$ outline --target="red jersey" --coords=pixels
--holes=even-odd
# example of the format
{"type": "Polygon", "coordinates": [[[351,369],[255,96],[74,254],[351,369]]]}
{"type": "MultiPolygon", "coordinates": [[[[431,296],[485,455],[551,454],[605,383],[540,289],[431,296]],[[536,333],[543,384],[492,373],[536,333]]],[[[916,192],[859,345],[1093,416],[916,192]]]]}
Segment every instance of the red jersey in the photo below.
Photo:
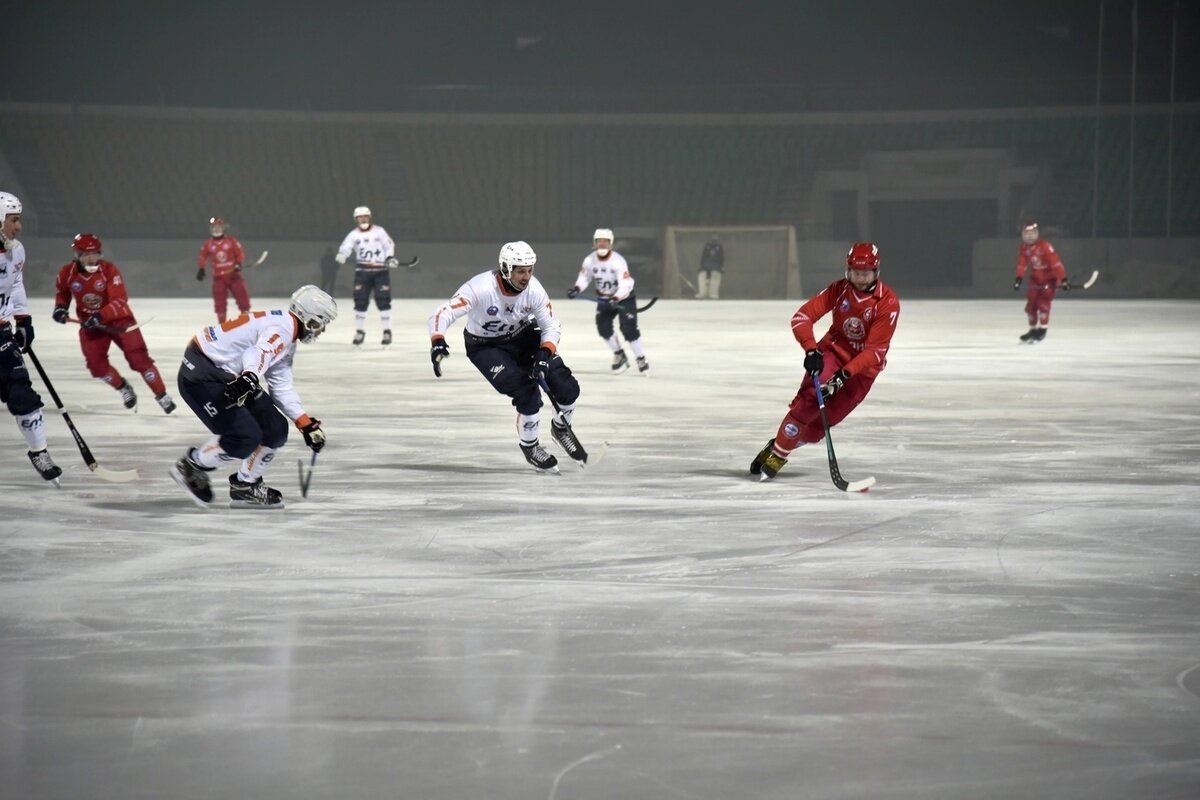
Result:
{"type": "Polygon", "coordinates": [[[1018,279],[1024,278],[1027,268],[1030,269],[1029,286],[1057,286],[1066,280],[1065,268],[1053,246],[1045,239],[1039,239],[1031,244],[1020,243],[1016,268],[1016,275],[1018,279]]]}
{"type": "Polygon", "coordinates": [[[244,264],[245,258],[244,249],[238,240],[232,236],[227,234],[220,237],[211,237],[205,241],[200,250],[197,263],[199,268],[203,270],[210,260],[213,265],[213,272],[215,277],[224,276],[234,271],[235,267],[244,264]]]}
{"type": "Polygon", "coordinates": [[[71,296],[75,300],[77,316],[82,322],[95,313],[100,313],[102,324],[122,323],[131,325],[136,321],[129,305],[126,288],[120,271],[115,264],[101,259],[97,271],[90,273],[84,271],[78,262],[73,261],[60,268],[56,283],[55,305],[68,307],[71,296]]]}
{"type": "Polygon", "coordinates": [[[817,349],[835,353],[846,371],[853,376],[874,377],[886,367],[886,357],[897,323],[900,305],[896,294],[879,279],[873,290],[865,293],[857,290],[844,278],[833,283],[801,306],[793,316],[792,327],[795,338],[806,350],[817,349]],[[814,323],[830,311],[834,314],[832,324],[819,344],[815,338],[814,323]]]}

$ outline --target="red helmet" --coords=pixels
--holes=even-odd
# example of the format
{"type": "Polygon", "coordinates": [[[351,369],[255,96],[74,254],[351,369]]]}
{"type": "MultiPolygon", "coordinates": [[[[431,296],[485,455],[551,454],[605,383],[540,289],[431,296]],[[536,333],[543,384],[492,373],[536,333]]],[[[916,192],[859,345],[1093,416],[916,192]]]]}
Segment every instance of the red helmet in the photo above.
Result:
{"type": "Polygon", "coordinates": [[[80,233],[75,236],[73,242],[73,248],[76,253],[80,255],[90,253],[94,253],[98,254],[102,252],[102,245],[100,239],[92,233],[80,233]]]}
{"type": "Polygon", "coordinates": [[[215,216],[210,218],[209,223],[210,226],[220,225],[225,226],[226,224],[222,217],[215,216]]]}
{"type": "Polygon", "coordinates": [[[878,248],[872,243],[866,242],[860,242],[853,245],[847,254],[847,269],[879,269],[880,261],[878,248]]]}
{"type": "Polygon", "coordinates": [[[1021,234],[1022,240],[1025,244],[1033,244],[1039,237],[1039,231],[1037,222],[1033,221],[1029,221],[1023,225],[1021,234]]]}

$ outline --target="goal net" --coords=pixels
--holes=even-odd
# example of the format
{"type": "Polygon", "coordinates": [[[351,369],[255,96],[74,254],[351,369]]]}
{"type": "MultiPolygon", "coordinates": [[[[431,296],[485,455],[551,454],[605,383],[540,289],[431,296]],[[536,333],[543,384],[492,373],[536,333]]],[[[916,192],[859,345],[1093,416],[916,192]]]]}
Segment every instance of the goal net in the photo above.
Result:
{"type": "Polygon", "coordinates": [[[795,229],[788,225],[766,225],[762,226],[668,226],[663,229],[663,279],[662,296],[667,297],[695,297],[702,252],[707,243],[715,238],[720,242],[724,252],[723,277],[720,288],[720,297],[734,299],[769,299],[800,298],[801,291],[795,229]]]}

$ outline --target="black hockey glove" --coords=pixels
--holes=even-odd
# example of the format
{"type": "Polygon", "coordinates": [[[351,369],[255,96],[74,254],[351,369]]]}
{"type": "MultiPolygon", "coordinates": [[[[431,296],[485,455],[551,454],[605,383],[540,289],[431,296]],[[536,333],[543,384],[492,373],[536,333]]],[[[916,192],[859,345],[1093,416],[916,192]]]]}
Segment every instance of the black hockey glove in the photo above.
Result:
{"type": "Polygon", "coordinates": [[[431,359],[435,376],[439,378],[442,376],[440,364],[442,361],[450,356],[450,350],[444,338],[438,338],[433,343],[431,349],[431,359]]]}
{"type": "Polygon", "coordinates": [[[1069,291],[1073,288],[1068,279],[1064,278],[1060,284],[1059,289],[1063,291],[1069,291]]]}
{"type": "Polygon", "coordinates": [[[68,307],[60,305],[55,307],[52,316],[54,321],[61,324],[65,324],[68,320],[68,307]]]}
{"type": "Polygon", "coordinates": [[[825,399],[829,399],[838,391],[843,387],[850,377],[845,369],[838,369],[822,387],[822,394],[825,399]]]}
{"type": "Polygon", "coordinates": [[[574,299],[580,292],[579,288],[573,286],[567,290],[566,295],[567,299],[574,299]]]}
{"type": "Polygon", "coordinates": [[[197,281],[203,281],[205,278],[205,271],[202,267],[197,271],[196,278],[197,281]]]}
{"type": "Polygon", "coordinates": [[[224,397],[227,402],[227,407],[242,406],[249,400],[262,392],[258,377],[254,372],[243,372],[239,377],[225,384],[223,392],[224,397]]]}
{"type": "Polygon", "coordinates": [[[554,356],[552,351],[547,348],[541,347],[538,352],[529,374],[532,379],[539,382],[544,381],[548,372],[550,367],[550,363],[554,356]]]}
{"type": "Polygon", "coordinates": [[[102,318],[100,313],[93,313],[87,317],[87,319],[83,321],[82,325],[85,329],[92,330],[98,330],[102,325],[102,318]]]}
{"type": "Polygon", "coordinates": [[[326,437],[321,427],[320,421],[314,418],[310,418],[310,422],[306,425],[300,428],[305,440],[306,445],[310,447],[314,453],[319,453],[324,446],[326,441],[326,437]]]}
{"type": "Polygon", "coordinates": [[[1014,291],[1020,291],[1022,283],[1022,279],[1018,277],[1014,279],[1013,288],[1014,291]]]}
{"type": "Polygon", "coordinates": [[[819,375],[823,368],[823,353],[818,349],[813,349],[806,352],[803,364],[806,372],[819,375]]]}
{"type": "Polygon", "coordinates": [[[34,330],[31,317],[27,316],[20,316],[15,318],[15,326],[14,335],[17,345],[22,352],[28,353],[31,345],[34,339],[34,330]]]}
{"type": "Polygon", "coordinates": [[[241,264],[235,264],[234,267],[234,271],[239,273],[243,271],[243,265],[241,264]]]}

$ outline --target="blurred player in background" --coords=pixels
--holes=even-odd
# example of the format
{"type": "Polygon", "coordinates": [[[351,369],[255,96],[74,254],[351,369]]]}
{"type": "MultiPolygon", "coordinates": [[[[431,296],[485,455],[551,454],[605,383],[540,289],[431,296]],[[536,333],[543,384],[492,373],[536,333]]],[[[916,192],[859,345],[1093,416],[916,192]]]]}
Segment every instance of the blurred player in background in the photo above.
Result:
{"type": "Polygon", "coordinates": [[[366,206],[355,207],[353,214],[356,226],[344,239],[335,257],[337,265],[344,264],[352,253],[356,260],[353,294],[356,332],[352,343],[357,346],[362,344],[365,339],[365,327],[371,294],[380,313],[381,326],[383,330],[381,344],[386,347],[392,343],[390,269],[400,265],[394,254],[394,242],[383,227],[373,224],[370,208],[366,206]]]}
{"type": "Polygon", "coordinates": [[[637,302],[634,290],[635,282],[622,255],[613,249],[614,237],[612,229],[600,228],[594,232],[593,250],[584,260],[574,286],[567,291],[567,297],[573,299],[594,280],[599,299],[595,319],[597,330],[601,338],[607,342],[614,354],[612,369],[615,374],[629,368],[629,360],[614,331],[614,319],[618,317],[621,333],[634,352],[640,372],[645,373],[649,367],[641,340],[637,317],[637,302]]]}
{"type": "Polygon", "coordinates": [[[250,297],[242,273],[245,256],[244,249],[236,237],[226,234],[226,222],[221,217],[211,217],[209,223],[211,236],[202,245],[198,258],[197,281],[204,281],[206,265],[211,261],[213,273],[212,294],[218,322],[225,322],[228,296],[232,293],[240,313],[246,313],[250,308],[250,297]]]}
{"type": "Polygon", "coordinates": [[[188,344],[177,378],[181,396],[213,435],[204,443],[191,449],[171,467],[170,476],[204,508],[215,499],[208,473],[229,462],[240,462],[237,472],[229,476],[230,506],[236,508],[283,509],[282,493],[263,484],[263,475],[288,436],[288,420],[295,425],[315,454],[326,444],[320,421],[305,413],[298,394],[293,387],[293,364],[298,342],[312,343],[337,316],[337,305],[331,297],[314,285],[303,286],[293,294],[288,308],[251,312],[231,321],[201,329],[188,344]]]}
{"type": "Polygon", "coordinates": [[[834,282],[799,308],[792,318],[793,335],[805,350],[804,367],[806,374],[776,434],[755,457],[750,466],[750,473],[772,479],[781,470],[793,450],[805,444],[821,441],[825,435],[812,376],[820,376],[828,423],[831,428],[839,423],[866,398],[878,374],[886,367],[886,357],[897,324],[900,307],[897,295],[879,279],[880,256],[877,247],[871,243],[855,243],[848,253],[845,278],[834,282]],[[832,324],[819,343],[815,337],[814,323],[832,312],[832,324]]]}
{"type": "Polygon", "coordinates": [[[713,236],[705,245],[701,254],[699,270],[697,274],[697,299],[719,299],[719,292],[721,285],[725,260],[725,251],[718,237],[713,236]]]}
{"type": "Polygon", "coordinates": [[[116,264],[102,258],[102,242],[92,233],[82,233],[75,236],[72,245],[75,255],[73,260],[60,268],[57,278],[53,320],[63,325],[69,320],[69,305],[73,297],[80,326],[79,341],[90,374],[108,384],[120,393],[125,407],[136,410],[137,398],[134,389],[109,362],[108,351],[114,342],[124,354],[129,366],[140,374],[153,393],[160,407],[169,415],[176,407],[148,350],[140,330],[126,330],[136,324],[122,275],[116,264]]]}
{"type": "Polygon", "coordinates": [[[6,405],[27,443],[30,462],[44,480],[57,484],[62,472],[48,453],[41,399],[32,386],[21,352],[27,352],[34,339],[34,326],[28,310],[23,278],[26,256],[24,247],[15,237],[20,233],[23,207],[19,199],[11,193],[0,191],[0,401],[6,405]]]}
{"type": "Polygon", "coordinates": [[[1046,336],[1052,303],[1058,289],[1068,291],[1072,288],[1067,278],[1064,265],[1051,243],[1040,237],[1037,222],[1032,222],[1023,226],[1016,265],[1016,274],[1013,286],[1014,291],[1019,291],[1027,271],[1029,276],[1025,311],[1031,328],[1019,337],[1020,341],[1032,344],[1042,341],[1046,336]]]}
{"type": "Polygon", "coordinates": [[[498,393],[509,396],[517,412],[518,443],[528,463],[541,472],[558,472],[557,459],[539,443],[542,384],[558,404],[565,424],[552,420],[552,436],[574,460],[585,464],[588,457],[569,426],[580,391],[579,384],[556,351],[561,337],[561,325],[540,282],[533,275],[537,255],[526,241],[506,243],[499,252],[499,269],[480,273],[462,286],[449,301],[438,307],[429,319],[428,328],[431,339],[431,358],[436,377],[441,377],[441,363],[451,354],[444,335],[455,320],[465,315],[468,319],[464,334],[467,356],[498,393]]]}

